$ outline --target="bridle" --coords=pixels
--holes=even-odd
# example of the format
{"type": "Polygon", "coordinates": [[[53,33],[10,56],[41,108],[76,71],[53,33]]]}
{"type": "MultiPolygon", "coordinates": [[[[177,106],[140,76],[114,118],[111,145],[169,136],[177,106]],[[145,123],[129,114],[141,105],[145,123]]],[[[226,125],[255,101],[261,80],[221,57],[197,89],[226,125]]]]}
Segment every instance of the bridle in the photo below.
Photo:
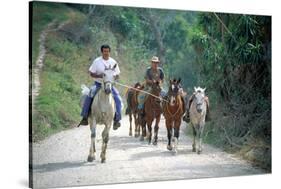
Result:
{"type": "Polygon", "coordinates": [[[171,89],[173,90],[169,91],[167,97],[169,103],[171,100],[172,95],[174,97],[176,102],[175,101],[175,105],[179,106],[178,107],[175,113],[171,113],[171,111],[169,109],[170,105],[168,104],[170,103],[166,104],[166,109],[168,113],[170,116],[170,117],[174,118],[180,110],[182,107],[178,101],[179,98],[180,100],[180,95],[178,86],[176,86],[175,90],[171,89]]]}
{"type": "Polygon", "coordinates": [[[202,113],[198,111],[200,109],[198,107],[203,105],[204,103],[204,96],[201,98],[203,98],[203,102],[202,103],[198,103],[198,100],[196,96],[198,93],[201,94],[201,91],[196,91],[195,96],[195,100],[194,98],[195,102],[196,108],[197,113],[202,113]]]}

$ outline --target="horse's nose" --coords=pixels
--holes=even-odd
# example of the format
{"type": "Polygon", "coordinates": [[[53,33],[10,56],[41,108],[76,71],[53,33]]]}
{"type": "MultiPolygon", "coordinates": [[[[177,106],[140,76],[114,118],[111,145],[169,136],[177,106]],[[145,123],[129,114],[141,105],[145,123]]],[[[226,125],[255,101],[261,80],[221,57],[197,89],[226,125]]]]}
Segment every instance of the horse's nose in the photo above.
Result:
{"type": "Polygon", "coordinates": [[[105,88],[105,93],[108,94],[110,94],[111,90],[107,88],[106,90],[105,88]]]}

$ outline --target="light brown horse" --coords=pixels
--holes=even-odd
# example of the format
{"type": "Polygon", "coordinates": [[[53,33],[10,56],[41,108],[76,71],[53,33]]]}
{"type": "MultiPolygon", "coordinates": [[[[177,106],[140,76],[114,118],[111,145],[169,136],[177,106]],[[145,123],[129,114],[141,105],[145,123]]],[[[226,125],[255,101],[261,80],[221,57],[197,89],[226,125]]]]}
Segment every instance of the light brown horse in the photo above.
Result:
{"type": "Polygon", "coordinates": [[[137,98],[139,94],[139,90],[141,90],[145,87],[138,82],[134,85],[134,88],[129,89],[127,93],[127,98],[128,112],[125,112],[129,114],[129,120],[130,124],[129,131],[129,136],[132,136],[132,117],[134,117],[135,131],[135,137],[139,137],[140,135],[140,125],[138,115],[139,117],[138,110],[138,102],[137,98]]]}
{"type": "Polygon", "coordinates": [[[177,153],[177,148],[180,129],[181,122],[183,114],[184,114],[185,110],[184,102],[180,92],[181,87],[180,84],[181,79],[179,78],[178,80],[174,79],[175,80],[170,80],[170,84],[167,96],[165,99],[169,101],[167,102],[163,102],[163,114],[165,118],[165,120],[167,131],[168,142],[167,149],[171,151],[172,149],[174,153],[177,153]],[[171,140],[173,133],[174,135],[172,140],[172,144],[171,145],[171,140]]]}
{"type": "Polygon", "coordinates": [[[199,87],[198,88],[194,87],[195,92],[194,94],[194,98],[191,103],[189,111],[190,117],[190,122],[193,129],[193,141],[192,148],[193,152],[197,152],[199,155],[202,151],[202,136],[205,124],[205,120],[206,116],[208,103],[209,103],[205,96],[205,89],[203,89],[199,87]],[[198,143],[198,148],[195,141],[198,140],[197,145],[198,143]]]}
{"type": "Polygon", "coordinates": [[[155,95],[153,96],[149,95],[146,98],[144,105],[144,117],[145,123],[142,125],[143,133],[146,133],[145,126],[147,124],[148,131],[147,134],[148,144],[151,144],[152,132],[152,123],[155,118],[156,120],[156,122],[154,128],[154,139],[153,144],[155,145],[157,144],[158,136],[159,124],[162,111],[161,105],[160,103],[160,99],[154,97],[154,96],[159,96],[160,97],[161,88],[158,81],[157,81],[152,84],[151,94],[155,95]]]}

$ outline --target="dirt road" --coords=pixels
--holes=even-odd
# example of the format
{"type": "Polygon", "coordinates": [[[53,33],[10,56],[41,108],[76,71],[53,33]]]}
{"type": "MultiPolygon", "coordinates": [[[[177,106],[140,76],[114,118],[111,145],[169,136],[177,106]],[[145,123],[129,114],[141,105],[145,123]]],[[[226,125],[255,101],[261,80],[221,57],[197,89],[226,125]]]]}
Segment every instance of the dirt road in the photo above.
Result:
{"type": "Polygon", "coordinates": [[[157,146],[152,145],[148,145],[146,141],[140,142],[139,138],[129,137],[129,132],[128,117],[124,117],[122,121],[122,127],[115,131],[111,130],[110,135],[110,139],[107,152],[107,163],[101,164],[99,157],[101,146],[101,133],[103,126],[98,127],[97,134],[97,146],[96,160],[92,163],[86,162],[89,149],[90,141],[90,132],[89,127],[82,127],[69,130],[58,133],[43,141],[33,144],[33,169],[34,187],[39,188],[69,186],[90,185],[109,183],[118,183],[148,181],[153,181],[177,179],[185,179],[215,177],[231,176],[255,174],[261,174],[265,171],[254,167],[239,158],[208,145],[203,145],[203,153],[199,155],[191,151],[191,139],[182,133],[187,127],[186,123],[182,124],[178,149],[178,154],[174,155],[166,149],[167,142],[166,131],[163,118],[161,121],[159,132],[159,141],[157,146]]]}

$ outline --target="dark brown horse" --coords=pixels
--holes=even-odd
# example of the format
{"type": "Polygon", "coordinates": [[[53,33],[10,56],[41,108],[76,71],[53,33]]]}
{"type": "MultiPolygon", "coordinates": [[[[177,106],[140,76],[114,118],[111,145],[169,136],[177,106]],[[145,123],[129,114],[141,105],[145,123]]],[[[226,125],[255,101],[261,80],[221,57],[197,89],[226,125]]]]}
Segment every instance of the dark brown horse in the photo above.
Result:
{"type": "Polygon", "coordinates": [[[149,145],[150,143],[151,145],[152,131],[152,123],[155,118],[156,120],[156,122],[154,128],[154,139],[153,144],[155,145],[157,144],[158,136],[158,132],[160,119],[162,111],[161,105],[160,103],[160,99],[155,97],[153,97],[156,96],[160,97],[161,88],[158,81],[157,81],[152,84],[151,94],[155,95],[153,96],[152,96],[150,95],[147,96],[144,104],[144,117],[145,123],[142,125],[143,129],[143,133],[147,133],[145,131],[145,125],[147,124],[148,131],[147,136],[149,145]]]}
{"type": "Polygon", "coordinates": [[[180,88],[180,83],[181,79],[176,80],[175,78],[174,80],[170,80],[170,84],[168,93],[166,99],[169,102],[164,102],[163,105],[163,114],[165,118],[166,126],[167,130],[168,142],[167,149],[171,151],[172,149],[174,153],[177,153],[177,147],[179,135],[179,133],[182,117],[185,111],[184,102],[180,92],[181,86],[180,88]],[[172,145],[171,143],[171,139],[173,134],[174,134],[172,142],[174,143],[172,145]]]}
{"type": "Polygon", "coordinates": [[[137,98],[139,93],[139,90],[141,90],[145,87],[139,83],[139,82],[134,85],[134,88],[129,89],[127,93],[127,99],[128,111],[126,112],[129,116],[130,125],[129,132],[129,136],[132,136],[132,117],[134,117],[135,129],[135,137],[141,136],[140,135],[140,125],[138,115],[138,102],[137,98]]]}

